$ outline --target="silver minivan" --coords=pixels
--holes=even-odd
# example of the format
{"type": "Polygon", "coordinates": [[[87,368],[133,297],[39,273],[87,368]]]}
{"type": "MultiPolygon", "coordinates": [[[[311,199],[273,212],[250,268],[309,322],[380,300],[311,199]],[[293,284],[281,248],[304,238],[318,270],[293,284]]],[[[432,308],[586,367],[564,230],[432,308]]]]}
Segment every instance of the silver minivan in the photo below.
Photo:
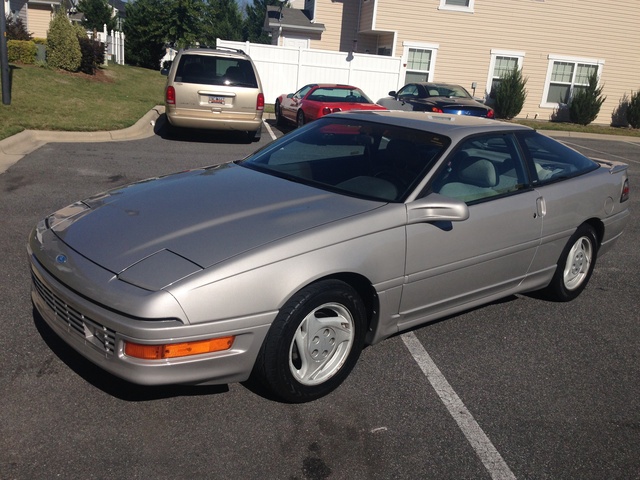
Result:
{"type": "Polygon", "coordinates": [[[264,96],[259,75],[250,57],[240,50],[223,48],[212,49],[204,48],[190,48],[179,51],[170,68],[162,72],[168,76],[165,91],[166,116],[171,125],[177,127],[247,132],[250,142],[260,138],[264,108],[264,96]]]}

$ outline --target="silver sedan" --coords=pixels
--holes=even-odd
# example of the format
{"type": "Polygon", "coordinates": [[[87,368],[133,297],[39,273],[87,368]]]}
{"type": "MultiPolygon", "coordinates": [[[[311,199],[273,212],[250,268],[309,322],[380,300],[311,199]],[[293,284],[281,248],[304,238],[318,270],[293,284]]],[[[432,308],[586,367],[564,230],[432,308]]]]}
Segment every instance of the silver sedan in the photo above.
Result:
{"type": "Polygon", "coordinates": [[[188,171],[132,184],[80,201],[49,215],[35,227],[28,239],[33,303],[51,328],[82,355],[114,375],[139,384],[211,384],[243,381],[253,377],[286,402],[308,402],[330,393],[348,376],[365,344],[374,344],[400,331],[517,293],[539,291],[556,302],[574,300],[587,285],[598,257],[611,249],[627,224],[629,187],[625,164],[590,159],[526,127],[486,119],[424,113],[379,111],[332,114],[286,135],[242,161],[188,171]]]}

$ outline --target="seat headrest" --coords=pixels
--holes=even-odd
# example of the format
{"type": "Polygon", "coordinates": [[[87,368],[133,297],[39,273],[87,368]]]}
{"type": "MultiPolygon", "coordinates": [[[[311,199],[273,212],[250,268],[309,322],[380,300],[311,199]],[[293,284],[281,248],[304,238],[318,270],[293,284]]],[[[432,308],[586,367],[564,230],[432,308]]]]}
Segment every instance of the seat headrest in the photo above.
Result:
{"type": "Polygon", "coordinates": [[[457,170],[459,178],[462,182],[480,187],[494,187],[497,183],[497,174],[494,165],[488,160],[476,157],[468,157],[459,164],[457,170]]]}

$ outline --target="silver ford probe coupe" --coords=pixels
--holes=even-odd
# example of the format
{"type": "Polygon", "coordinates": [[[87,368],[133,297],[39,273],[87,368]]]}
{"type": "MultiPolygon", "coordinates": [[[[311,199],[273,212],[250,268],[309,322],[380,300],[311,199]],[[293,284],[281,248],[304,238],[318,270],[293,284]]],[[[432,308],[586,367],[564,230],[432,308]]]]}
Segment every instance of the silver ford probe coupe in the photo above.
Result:
{"type": "Polygon", "coordinates": [[[217,384],[257,379],[284,402],[307,402],[325,395],[339,386],[353,368],[365,344],[374,344],[396,333],[516,293],[538,291],[558,302],[576,298],[588,283],[598,257],[611,249],[628,221],[629,187],[626,164],[593,160],[527,127],[485,119],[419,112],[373,111],[332,114],[294,131],[243,160],[146,180],[102,193],[59,210],[38,223],[28,239],[34,305],[51,328],[83,356],[112,374],[138,384],[217,384]]]}

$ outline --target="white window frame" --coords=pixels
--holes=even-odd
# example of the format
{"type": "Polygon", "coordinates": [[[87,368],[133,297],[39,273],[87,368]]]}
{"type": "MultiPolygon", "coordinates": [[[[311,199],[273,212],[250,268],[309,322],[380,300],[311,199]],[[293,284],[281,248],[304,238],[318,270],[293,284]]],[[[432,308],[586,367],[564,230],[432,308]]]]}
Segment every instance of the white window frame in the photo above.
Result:
{"type": "Polygon", "coordinates": [[[451,5],[447,4],[447,0],[440,0],[440,4],[438,8],[440,10],[454,11],[461,12],[470,13],[474,13],[474,6],[475,0],[469,0],[469,5],[465,7],[463,6],[459,6],[451,5]]]}
{"type": "MultiPolygon", "coordinates": [[[[605,59],[599,59],[552,54],[551,54],[548,57],[548,68],[543,91],[540,107],[543,108],[558,108],[563,104],[546,101],[549,92],[553,70],[553,66],[555,62],[562,62],[578,64],[596,65],[598,78],[600,78],[602,73],[602,68],[605,63],[605,59]]],[[[574,77],[571,82],[570,90],[573,91],[577,69],[574,69],[574,77]]]]}
{"type": "Polygon", "coordinates": [[[491,57],[488,74],[485,91],[485,99],[489,98],[491,92],[490,89],[493,85],[495,65],[497,57],[505,57],[516,58],[517,62],[517,66],[519,70],[522,70],[523,62],[525,56],[525,52],[519,51],[504,50],[496,49],[491,49],[491,57]]]}
{"type": "Polygon", "coordinates": [[[437,53],[439,48],[439,44],[431,43],[418,42],[404,41],[403,46],[402,63],[403,71],[399,80],[403,83],[397,86],[399,90],[405,83],[404,82],[408,68],[409,49],[426,50],[430,50],[431,54],[430,69],[422,72],[427,73],[427,81],[429,82],[433,81],[434,74],[437,57],[437,53]]]}

